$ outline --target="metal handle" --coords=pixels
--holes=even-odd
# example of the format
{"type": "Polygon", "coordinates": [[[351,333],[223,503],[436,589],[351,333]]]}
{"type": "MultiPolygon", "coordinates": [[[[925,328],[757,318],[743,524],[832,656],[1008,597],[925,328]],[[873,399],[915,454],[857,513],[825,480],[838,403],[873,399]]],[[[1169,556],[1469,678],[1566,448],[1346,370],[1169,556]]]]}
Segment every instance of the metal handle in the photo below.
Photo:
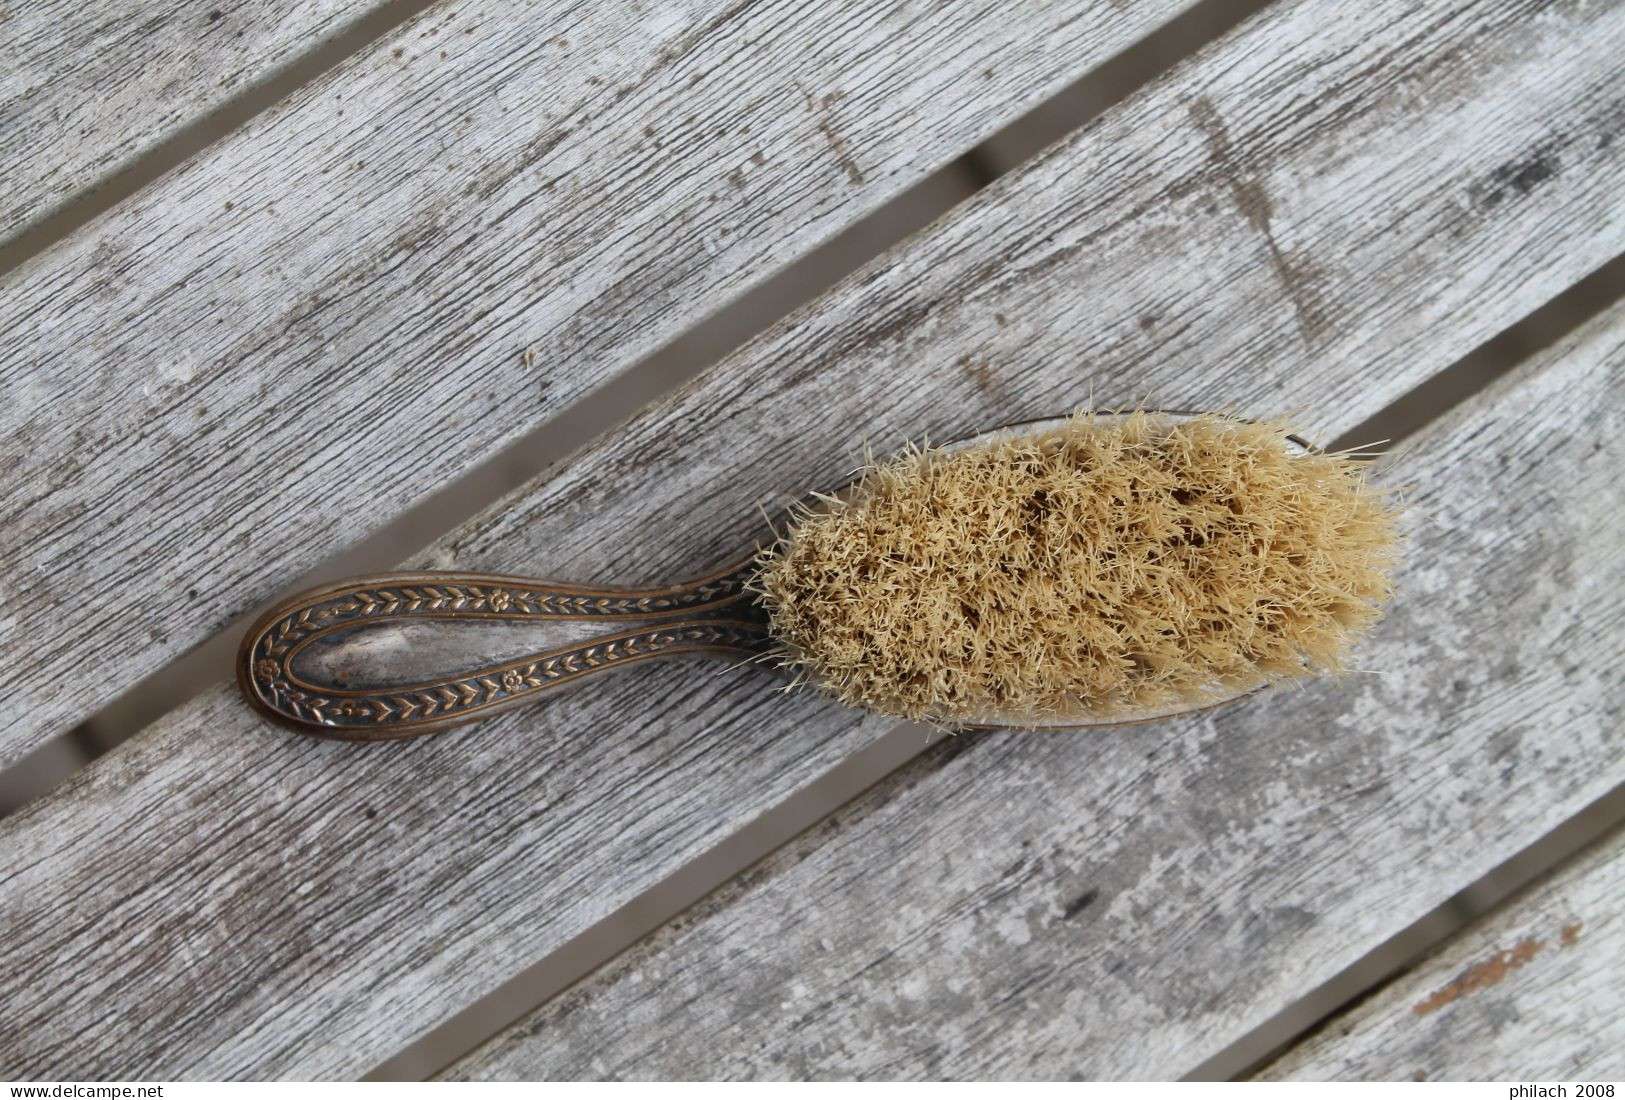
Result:
{"type": "Polygon", "coordinates": [[[748,562],[686,584],[647,590],[587,586],[510,576],[450,573],[390,573],[367,576],[310,589],[277,605],[250,628],[239,650],[238,680],[245,697],[263,716],[303,733],[335,739],[376,740],[420,735],[491,716],[599,673],[648,659],[695,653],[759,654],[769,646],[764,617],[744,588],[753,570],[748,562]],[[600,623],[621,628],[606,633],[600,623]]]}

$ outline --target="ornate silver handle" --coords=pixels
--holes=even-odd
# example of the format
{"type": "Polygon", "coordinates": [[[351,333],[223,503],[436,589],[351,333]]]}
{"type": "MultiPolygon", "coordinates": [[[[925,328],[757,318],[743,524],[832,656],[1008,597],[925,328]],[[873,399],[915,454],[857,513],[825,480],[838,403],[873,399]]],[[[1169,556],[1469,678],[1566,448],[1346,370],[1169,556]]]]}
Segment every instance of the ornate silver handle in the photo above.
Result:
{"type": "Polygon", "coordinates": [[[743,587],[752,572],[748,562],[685,584],[644,591],[497,575],[449,573],[385,573],[319,586],[286,600],[261,617],[246,634],[238,655],[238,681],[246,700],[267,718],[305,734],[337,739],[376,740],[420,735],[488,717],[603,672],[648,659],[700,653],[759,654],[769,646],[765,618],[743,587]]]}

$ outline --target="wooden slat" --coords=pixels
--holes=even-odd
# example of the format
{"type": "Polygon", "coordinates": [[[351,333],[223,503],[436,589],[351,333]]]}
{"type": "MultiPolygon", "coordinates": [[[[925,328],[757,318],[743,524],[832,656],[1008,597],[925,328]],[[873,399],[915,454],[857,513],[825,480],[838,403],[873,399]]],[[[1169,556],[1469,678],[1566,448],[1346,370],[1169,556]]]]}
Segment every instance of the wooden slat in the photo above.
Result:
{"type": "Polygon", "coordinates": [[[105,705],[114,694],[241,616],[326,558],[542,422],[767,275],[834,234],[1191,2],[1078,0],[1011,9],[997,0],[914,8],[823,2],[551,5],[511,2],[463,8],[440,5],[0,286],[0,453],[9,475],[0,484],[0,678],[12,719],[0,728],[1,764],[105,705]]]}
{"type": "Polygon", "coordinates": [[[1625,1079],[1625,1017],[1620,1004],[1625,944],[1625,844],[1624,833],[1603,842],[1557,874],[1459,935],[1440,951],[1355,1008],[1327,1022],[1317,1034],[1286,1053],[1259,1076],[1266,1080],[1398,1080],[1601,1081],[1625,1079]]]}
{"type": "MultiPolygon", "coordinates": [[[[1276,9],[844,284],[822,302],[448,539],[417,563],[640,582],[691,574],[726,559],[759,528],[758,508],[842,478],[864,437],[881,451],[928,430],[937,439],[1098,400],[1268,410],[1310,406],[1327,436],[1364,418],[1625,246],[1618,202],[1625,152],[1596,138],[1612,109],[1625,13],[1584,5],[1531,14],[1513,0],[1417,16],[1407,4],[1376,7],[1360,26],[1333,18],[1332,0],[1276,9]],[[1542,156],[1557,134],[1567,141],[1530,193],[1493,191],[1507,168],[1542,156]],[[1273,257],[1316,270],[1323,319],[1304,340],[1304,281],[1283,282],[1273,257]],[[1267,237],[1253,215],[1259,190],[1273,202],[1267,237]]],[[[263,726],[223,687],[99,760],[60,792],[3,822],[0,1051],[24,1051],[0,1075],[174,1076],[356,1073],[614,910],[887,727],[806,695],[782,696],[766,671],[640,666],[589,690],[436,740],[373,746],[302,743],[263,726]]]]}
{"type": "Polygon", "coordinates": [[[355,20],[368,7],[334,0],[300,0],[272,5],[220,0],[206,4],[136,0],[88,3],[77,0],[18,0],[0,10],[0,240],[12,234],[79,191],[91,188],[199,117],[355,20]]]}
{"type": "Polygon", "coordinates": [[[1625,488],[1625,307],[1519,377],[1408,443],[1386,479],[1407,483],[1414,522],[1393,608],[1350,681],[1275,693],[1210,718],[1093,736],[966,735],[928,754],[841,813],[839,824],[802,839],[618,962],[493,1041],[453,1072],[463,1078],[655,1077],[1179,1077],[1625,778],[1625,694],[1616,671],[1625,656],[1625,488]]]}

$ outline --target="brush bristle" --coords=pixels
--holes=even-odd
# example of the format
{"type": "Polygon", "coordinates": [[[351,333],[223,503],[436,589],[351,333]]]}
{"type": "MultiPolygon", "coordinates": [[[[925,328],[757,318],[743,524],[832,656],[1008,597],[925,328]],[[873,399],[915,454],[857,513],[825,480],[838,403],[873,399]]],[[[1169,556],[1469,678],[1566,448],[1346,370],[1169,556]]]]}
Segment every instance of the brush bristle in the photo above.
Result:
{"type": "Polygon", "coordinates": [[[1396,513],[1387,494],[1366,484],[1361,464],[1346,455],[1305,452],[1287,442],[1288,426],[1209,415],[1174,421],[1142,413],[1107,419],[1083,412],[1048,433],[1003,436],[963,450],[914,449],[866,468],[851,494],[798,515],[785,537],[760,555],[754,588],[768,611],[781,660],[842,702],[899,717],[952,726],[998,714],[1025,724],[1108,718],[1173,704],[1199,704],[1265,683],[1343,669],[1351,645],[1379,617],[1395,555],[1396,513]]]}

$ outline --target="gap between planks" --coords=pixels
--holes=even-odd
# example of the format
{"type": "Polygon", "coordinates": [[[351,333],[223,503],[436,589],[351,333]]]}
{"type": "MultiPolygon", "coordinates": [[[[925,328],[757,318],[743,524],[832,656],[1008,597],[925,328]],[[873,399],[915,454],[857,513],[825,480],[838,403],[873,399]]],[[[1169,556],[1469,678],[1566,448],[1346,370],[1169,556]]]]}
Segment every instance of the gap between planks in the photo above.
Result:
{"type": "MultiPolygon", "coordinates": [[[[145,125],[121,126],[115,135],[99,132],[112,116],[107,104],[108,88],[78,88],[79,81],[108,75],[77,60],[64,79],[51,79],[44,94],[50,106],[30,104],[58,124],[74,125],[73,104],[61,102],[77,94],[96,101],[88,133],[80,133],[59,169],[72,180],[69,191],[49,188],[44,170],[31,185],[12,182],[0,213],[0,226],[10,224],[0,244],[0,277],[43,253],[345,60],[441,0],[381,0],[336,28],[331,25],[347,5],[310,2],[276,10],[219,0],[207,10],[196,4],[177,4],[171,12],[141,11],[143,25],[171,23],[170,35],[227,36],[243,34],[238,24],[256,19],[276,20],[279,26],[257,38],[254,49],[262,54],[238,73],[226,67],[227,52],[214,48],[204,55],[204,87],[192,118],[159,119],[145,125]],[[299,50],[294,37],[315,31],[314,44],[299,50]],[[130,147],[123,154],[104,147],[114,143],[130,147]],[[230,95],[214,94],[217,87],[235,87],[230,95]],[[297,21],[293,28],[285,27],[291,9],[297,21]]],[[[137,81],[156,75],[174,81],[178,50],[166,45],[164,57],[143,56],[107,31],[124,30],[100,4],[71,3],[70,21],[96,19],[101,40],[91,45],[91,53],[141,65],[137,81]]],[[[125,80],[110,98],[140,94],[125,80]]],[[[140,109],[163,108],[162,94],[141,102],[140,109]]],[[[22,140],[42,141],[36,129],[22,140]]]]}
{"type": "MultiPolygon", "coordinates": [[[[1615,860],[1625,858],[1619,851],[1625,825],[1625,788],[1623,784],[1384,944],[1366,963],[1369,973],[1360,976],[1352,968],[1186,1075],[1189,1080],[1238,1079],[1274,1079],[1312,1071],[1316,1061],[1339,1044],[1331,1035],[1349,1020],[1363,1016],[1373,1000],[1401,987],[1413,988],[1435,969],[1435,961],[1491,927],[1499,927],[1527,902],[1527,895],[1545,890],[1542,883],[1567,877],[1593,856],[1586,849],[1611,845],[1615,860]]],[[[1471,1071],[1462,1060],[1460,1045],[1433,1034],[1435,1057],[1452,1060],[1455,1064],[1423,1074],[1430,1079],[1458,1079],[1486,1072],[1482,1065],[1471,1071]]],[[[1571,1069],[1548,1064],[1525,1067],[1522,1072],[1493,1074],[1508,1079],[1550,1080],[1571,1074],[1571,1069]]],[[[1578,1038],[1555,1032],[1549,1036],[1548,1050],[1578,1038]]],[[[1416,1072],[1412,1067],[1392,1067],[1391,1079],[1416,1072]]]]}
{"type": "Polygon", "coordinates": [[[339,578],[388,570],[624,421],[661,395],[673,391],[969,197],[1264,8],[1269,0],[1229,3],[1207,0],[1184,10],[1013,121],[956,160],[935,171],[685,331],[674,340],[370,533],[355,545],[331,557],[183,655],[161,667],[74,728],[49,740],[0,773],[0,818],[54,788],[90,762],[217,682],[230,681],[240,636],[264,609],[309,586],[339,578]]]}

